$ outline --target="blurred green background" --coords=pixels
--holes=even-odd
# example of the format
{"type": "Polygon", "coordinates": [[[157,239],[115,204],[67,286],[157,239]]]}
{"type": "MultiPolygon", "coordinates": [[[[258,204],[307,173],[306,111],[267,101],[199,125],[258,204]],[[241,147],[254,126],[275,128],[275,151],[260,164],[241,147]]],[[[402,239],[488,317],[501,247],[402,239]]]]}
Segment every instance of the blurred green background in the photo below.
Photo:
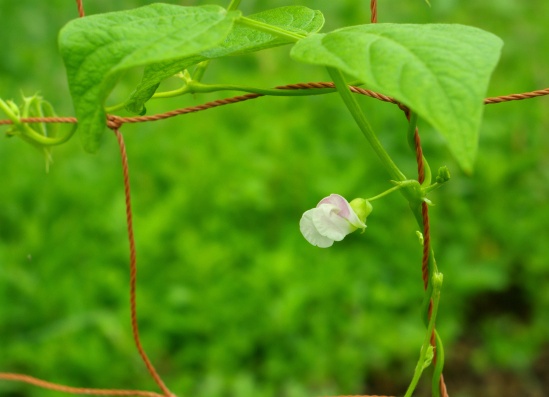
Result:
{"type": "MultiPolygon", "coordinates": [[[[349,198],[373,196],[391,186],[382,168],[336,95],[296,98],[264,98],[159,122],[123,126],[130,159],[139,271],[138,302],[143,344],[172,391],[181,396],[296,397],[332,394],[403,394],[414,369],[424,332],[420,310],[422,286],[416,227],[404,199],[396,193],[376,203],[365,234],[353,234],[327,251],[309,245],[298,232],[300,214],[334,191],[349,198]]],[[[0,143],[0,371],[19,372],[75,386],[156,390],[132,344],[128,305],[128,259],[120,162],[115,139],[106,131],[102,148],[96,156],[83,153],[78,137],[54,151],[54,164],[46,174],[42,154],[20,140],[3,138],[0,143]]],[[[437,327],[446,345],[446,380],[451,396],[546,396],[549,392],[549,98],[486,106],[476,172],[471,178],[461,173],[441,140],[426,124],[421,127],[424,150],[433,170],[447,164],[454,178],[431,196],[433,243],[445,282],[437,327]]],[[[433,0],[431,9],[421,1],[379,1],[379,22],[437,22],[469,24],[495,33],[505,41],[504,52],[489,89],[489,96],[528,91],[549,86],[549,2],[505,0],[433,0]]],[[[73,0],[0,0],[0,98],[18,100],[37,91],[53,103],[60,115],[74,115],[55,38],[60,27],[78,14],[73,0]]],[[[328,81],[324,69],[293,63],[286,47],[210,63],[204,82],[243,84],[264,87],[306,81],[328,81]]],[[[359,100],[387,149],[408,175],[415,175],[414,159],[405,142],[406,121],[397,107],[368,98],[359,100]]],[[[369,1],[304,1],[325,14],[326,30],[369,21],[369,1]]],[[[150,114],[230,96],[231,92],[149,102],[150,114]]],[[[89,0],[85,2],[87,14],[126,9],[150,3],[144,0],[89,0]]],[[[47,397],[61,394],[0,380],[0,397],[47,397]]],[[[247,14],[299,1],[243,1],[241,8],[247,14]]],[[[126,97],[140,75],[130,72],[112,94],[112,104],[126,97]]],[[[198,5],[205,1],[170,1],[177,4],[198,5]]],[[[428,395],[428,382],[420,384],[420,395],[428,395]]]]}

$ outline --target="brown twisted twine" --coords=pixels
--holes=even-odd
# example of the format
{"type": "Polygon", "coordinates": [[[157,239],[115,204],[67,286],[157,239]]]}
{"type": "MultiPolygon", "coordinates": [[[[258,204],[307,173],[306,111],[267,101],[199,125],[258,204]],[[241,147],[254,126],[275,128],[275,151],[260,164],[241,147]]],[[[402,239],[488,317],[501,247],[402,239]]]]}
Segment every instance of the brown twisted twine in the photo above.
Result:
{"type": "MultiPolygon", "coordinates": [[[[26,123],[77,123],[77,119],[74,117],[28,117],[26,118],[21,118],[19,122],[26,123]]],[[[13,124],[11,120],[0,120],[0,125],[6,125],[13,124]]]]}
{"type": "MultiPolygon", "coordinates": [[[[128,159],[123,137],[116,126],[117,122],[113,122],[112,126],[118,142],[120,150],[122,164],[125,199],[127,231],[130,249],[130,303],[131,325],[134,341],[139,354],[147,369],[151,376],[162,391],[162,395],[153,392],[129,390],[99,389],[73,387],[49,382],[23,374],[7,373],[0,373],[0,379],[21,382],[56,391],[74,394],[99,395],[102,396],[129,396],[152,397],[174,397],[162,380],[147,355],[142,346],[139,334],[137,315],[136,290],[137,272],[137,259],[133,229],[133,222],[131,206],[131,194],[129,180],[129,168],[128,159]]],[[[62,122],[76,122],[75,118],[51,118],[54,119],[62,119],[62,122]]]]}
{"type": "Polygon", "coordinates": [[[85,16],[84,8],[83,4],[83,0],[76,0],[79,17],[81,18],[85,16]]]}
{"type": "Polygon", "coordinates": [[[143,348],[140,340],[137,316],[136,291],[137,269],[136,263],[137,261],[135,242],[133,228],[133,224],[131,204],[131,197],[128,159],[124,141],[122,135],[117,128],[113,130],[115,134],[119,145],[122,164],[124,187],[126,214],[127,232],[130,249],[130,300],[131,326],[136,347],[142,359],[146,366],[149,373],[162,391],[164,396],[169,397],[174,396],[164,383],[149,359],[143,348]]]}
{"type": "Polygon", "coordinates": [[[528,99],[540,96],[549,95],[549,88],[544,88],[546,89],[542,89],[524,93],[506,95],[502,96],[486,98],[484,101],[484,104],[494,104],[509,101],[521,100],[528,99]]]}
{"type": "Polygon", "coordinates": [[[122,125],[124,123],[136,123],[148,121],[155,121],[173,117],[184,114],[192,113],[234,103],[245,101],[250,99],[254,99],[260,96],[264,96],[261,94],[247,94],[208,102],[200,105],[174,110],[159,114],[147,116],[125,117],[121,117],[112,115],[108,115],[108,126],[111,128],[122,125]]]}
{"type": "Polygon", "coordinates": [[[11,373],[0,373],[0,379],[12,381],[17,381],[56,391],[67,393],[87,395],[110,396],[128,396],[151,397],[163,397],[165,396],[153,392],[133,390],[123,390],[101,389],[81,388],[68,386],[45,381],[37,378],[26,375],[11,373]]]}

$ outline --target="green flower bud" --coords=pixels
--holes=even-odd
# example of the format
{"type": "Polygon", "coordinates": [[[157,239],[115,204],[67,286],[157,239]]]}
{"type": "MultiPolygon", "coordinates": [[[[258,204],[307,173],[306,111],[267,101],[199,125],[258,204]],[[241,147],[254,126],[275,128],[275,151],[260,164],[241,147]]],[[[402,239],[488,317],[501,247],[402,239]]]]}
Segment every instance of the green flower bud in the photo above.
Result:
{"type": "Polygon", "coordinates": [[[365,223],[365,221],[368,215],[372,212],[373,208],[370,202],[365,199],[361,198],[358,198],[354,199],[349,203],[354,212],[355,212],[360,220],[365,223]]]}
{"type": "Polygon", "coordinates": [[[444,166],[439,168],[438,173],[436,178],[436,182],[441,184],[442,183],[447,182],[450,178],[450,173],[447,167],[448,166],[444,166]]]}

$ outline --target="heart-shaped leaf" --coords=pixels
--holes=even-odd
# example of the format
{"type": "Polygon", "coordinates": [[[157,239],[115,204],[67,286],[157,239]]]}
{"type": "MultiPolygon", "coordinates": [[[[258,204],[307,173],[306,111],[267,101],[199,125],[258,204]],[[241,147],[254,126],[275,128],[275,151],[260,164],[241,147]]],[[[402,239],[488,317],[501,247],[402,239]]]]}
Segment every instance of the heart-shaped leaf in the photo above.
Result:
{"type": "MultiPolygon", "coordinates": [[[[161,81],[189,67],[205,60],[246,53],[253,52],[290,43],[290,41],[265,32],[259,31],[244,25],[236,23],[233,29],[224,42],[198,55],[180,58],[147,66],[142,79],[126,105],[126,109],[135,113],[141,113],[145,102],[151,98],[161,81]]],[[[320,12],[301,6],[287,6],[261,12],[249,16],[249,18],[282,28],[289,31],[304,34],[314,33],[320,30],[324,23],[324,17],[320,12]]]]}
{"type": "Polygon", "coordinates": [[[105,128],[106,116],[103,108],[104,102],[117,80],[121,72],[129,68],[151,64],[181,57],[194,55],[213,47],[224,40],[232,28],[235,19],[241,15],[238,11],[229,12],[218,6],[186,7],[164,4],[154,4],[131,10],[95,15],[73,20],[63,27],[59,35],[59,46],[67,71],[68,81],[78,120],[78,128],[83,134],[84,149],[92,153],[98,149],[101,135],[105,128]]]}
{"type": "Polygon", "coordinates": [[[340,29],[327,34],[316,34],[299,41],[291,50],[292,58],[303,62],[335,67],[362,81],[371,89],[393,97],[415,111],[441,133],[447,141],[450,149],[464,171],[472,171],[478,144],[478,136],[483,110],[483,101],[491,74],[498,61],[503,42],[497,36],[476,28],[460,25],[429,24],[425,25],[397,24],[369,24],[340,29]]]}

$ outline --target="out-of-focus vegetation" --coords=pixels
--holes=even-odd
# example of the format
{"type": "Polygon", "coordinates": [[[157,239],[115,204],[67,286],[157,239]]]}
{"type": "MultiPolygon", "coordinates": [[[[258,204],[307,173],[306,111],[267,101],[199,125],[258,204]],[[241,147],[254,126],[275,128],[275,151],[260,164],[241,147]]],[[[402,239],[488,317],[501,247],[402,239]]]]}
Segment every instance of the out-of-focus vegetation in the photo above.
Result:
{"type": "MultiPolygon", "coordinates": [[[[322,394],[402,394],[413,371],[424,331],[420,311],[422,288],[417,227],[398,193],[376,203],[365,234],[354,234],[326,251],[308,245],[299,233],[298,222],[303,211],[314,206],[319,199],[335,191],[349,198],[373,196],[392,185],[336,95],[295,98],[264,98],[164,121],[123,126],[130,158],[139,267],[138,300],[143,343],[170,388],[181,396],[310,396],[322,394]]],[[[19,140],[1,137],[0,149],[0,371],[21,372],[74,386],[154,389],[133,346],[129,325],[127,252],[121,172],[116,142],[107,132],[99,154],[84,154],[77,137],[54,151],[54,163],[47,175],[41,153],[19,140]]],[[[435,170],[446,163],[452,171],[453,180],[431,195],[433,239],[439,266],[445,277],[437,328],[446,344],[446,380],[452,396],[547,395],[549,387],[549,97],[486,107],[476,172],[470,177],[461,173],[436,134],[427,125],[421,128],[426,156],[435,170]]],[[[540,89],[549,85],[549,2],[434,0],[430,9],[421,1],[379,1],[380,22],[461,23],[480,27],[499,35],[507,44],[488,92],[489,96],[540,89]]],[[[57,30],[77,14],[74,1],[0,0],[0,97],[15,100],[39,90],[63,116],[73,112],[56,43],[57,30]]],[[[287,47],[211,63],[204,81],[268,87],[294,82],[328,80],[325,70],[292,62],[287,47]]],[[[406,120],[396,107],[367,98],[359,99],[388,150],[409,176],[414,175],[414,158],[405,142],[406,120]]],[[[326,30],[369,21],[368,1],[304,1],[326,15],[326,30]]],[[[220,93],[148,103],[149,114],[231,95],[220,93]]],[[[85,1],[87,14],[125,9],[150,3],[144,0],[85,1]]],[[[0,395],[12,397],[56,396],[51,392],[20,384],[0,382],[0,395]]],[[[245,14],[299,2],[267,0],[241,2],[245,14]]],[[[140,75],[129,73],[112,95],[111,104],[125,98],[140,75]]],[[[203,1],[170,1],[196,6],[203,1]]]]}

